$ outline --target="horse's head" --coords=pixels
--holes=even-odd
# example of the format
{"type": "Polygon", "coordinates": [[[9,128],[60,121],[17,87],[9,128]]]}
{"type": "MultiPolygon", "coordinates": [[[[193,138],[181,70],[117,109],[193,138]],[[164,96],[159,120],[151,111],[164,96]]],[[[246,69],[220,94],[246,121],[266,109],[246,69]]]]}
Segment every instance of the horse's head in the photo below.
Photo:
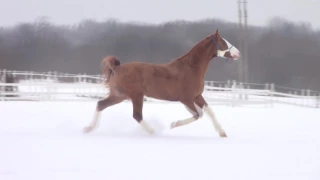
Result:
{"type": "Polygon", "coordinates": [[[238,60],[241,56],[240,55],[240,51],[234,46],[225,39],[219,34],[218,29],[217,29],[215,33],[210,36],[211,40],[212,38],[213,43],[217,50],[216,53],[217,57],[230,58],[234,60],[238,60]]]}

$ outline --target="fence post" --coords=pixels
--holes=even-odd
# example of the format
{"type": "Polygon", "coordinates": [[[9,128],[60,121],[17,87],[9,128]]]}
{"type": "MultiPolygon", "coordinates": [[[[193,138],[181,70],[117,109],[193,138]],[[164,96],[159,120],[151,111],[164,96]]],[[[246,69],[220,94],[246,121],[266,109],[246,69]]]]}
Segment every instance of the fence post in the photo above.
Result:
{"type": "Polygon", "coordinates": [[[50,71],[49,71],[44,75],[46,76],[46,80],[49,81],[50,77],[50,71]]]}
{"type": "Polygon", "coordinates": [[[308,107],[310,103],[309,102],[311,98],[310,95],[311,97],[311,91],[312,90],[308,89],[306,91],[306,97],[307,95],[306,100],[306,104],[308,107]]]}
{"type": "Polygon", "coordinates": [[[213,87],[215,87],[214,82],[212,81],[208,81],[210,82],[210,86],[213,87]]]}
{"type": "Polygon", "coordinates": [[[237,89],[236,91],[237,85],[236,80],[233,80],[231,89],[233,89],[231,91],[232,95],[231,96],[232,98],[231,103],[231,107],[234,107],[235,103],[235,102],[238,98],[237,97],[237,93],[236,95],[237,91],[236,93],[237,89]]]}
{"type": "Polygon", "coordinates": [[[46,73],[43,73],[43,75],[41,79],[42,82],[45,83],[47,78],[47,77],[46,73]]]}
{"type": "Polygon", "coordinates": [[[275,90],[275,88],[274,83],[271,83],[270,86],[270,90],[274,92],[275,90]]]}
{"type": "Polygon", "coordinates": [[[231,81],[229,80],[227,80],[227,88],[230,88],[231,86],[231,81]]]}
{"type": "Polygon", "coordinates": [[[87,82],[87,78],[86,73],[83,73],[83,80],[82,80],[85,84],[87,82]]]}
{"type": "Polygon", "coordinates": [[[301,105],[304,106],[305,105],[305,101],[306,91],[307,90],[303,89],[301,91],[301,96],[303,96],[302,99],[301,105]]]}
{"type": "Polygon", "coordinates": [[[316,108],[320,108],[320,92],[316,97],[316,108]]]}
{"type": "Polygon", "coordinates": [[[6,80],[6,72],[7,74],[6,69],[3,69],[3,73],[2,82],[4,82],[5,84],[6,80]]]}
{"type": "MultiPolygon", "coordinates": [[[[0,86],[0,101],[2,100],[1,96],[2,98],[2,91],[3,93],[2,88],[4,86],[0,86]]],[[[2,71],[0,68],[0,83],[3,83],[2,77],[3,75],[2,76],[2,71]]]]}
{"type": "Polygon", "coordinates": [[[272,89],[270,88],[268,83],[265,84],[265,89],[268,90],[272,89]]]}
{"type": "Polygon", "coordinates": [[[58,73],[59,72],[55,71],[53,73],[53,81],[56,81],[58,83],[59,82],[58,79],[58,73]]]}
{"type": "Polygon", "coordinates": [[[240,100],[244,99],[243,96],[243,92],[242,87],[243,89],[243,83],[241,82],[239,82],[238,87],[239,87],[239,91],[238,92],[239,98],[240,100]]]}
{"type": "MultiPolygon", "coordinates": [[[[245,91],[246,92],[247,92],[246,89],[250,89],[249,85],[248,84],[246,88],[246,85],[243,86],[243,87],[245,91]]],[[[247,93],[245,93],[245,99],[248,100],[249,100],[249,94],[247,93]]]]}
{"type": "Polygon", "coordinates": [[[24,76],[26,82],[28,79],[28,72],[27,71],[23,73],[25,73],[24,76]]]}
{"type": "Polygon", "coordinates": [[[271,107],[273,107],[274,103],[274,96],[273,92],[275,92],[275,87],[274,83],[272,83],[268,86],[270,86],[271,98],[271,107]]]}
{"type": "Polygon", "coordinates": [[[6,69],[3,69],[2,72],[2,78],[1,82],[4,83],[5,83],[5,85],[0,87],[1,89],[0,90],[1,94],[0,97],[2,96],[2,98],[5,98],[5,95],[1,95],[3,94],[2,93],[6,93],[6,69]]]}

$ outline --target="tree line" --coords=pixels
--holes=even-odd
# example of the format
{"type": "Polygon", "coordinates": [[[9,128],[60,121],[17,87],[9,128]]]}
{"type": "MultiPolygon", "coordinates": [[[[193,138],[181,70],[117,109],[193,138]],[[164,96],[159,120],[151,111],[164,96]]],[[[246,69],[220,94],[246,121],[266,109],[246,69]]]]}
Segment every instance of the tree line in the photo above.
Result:
{"type": "MultiPolygon", "coordinates": [[[[157,25],[140,23],[124,23],[111,19],[101,22],[97,22],[93,20],[86,20],[73,25],[63,26],[54,24],[47,20],[41,18],[35,22],[18,24],[13,27],[0,28],[0,69],[37,71],[39,72],[54,71],[70,73],[100,74],[99,64],[102,58],[107,55],[117,55],[123,63],[131,61],[138,61],[156,63],[164,63],[181,56],[191,49],[194,45],[205,37],[219,29],[220,34],[233,44],[239,47],[239,28],[237,24],[215,19],[206,19],[199,21],[171,21],[157,25]]],[[[320,90],[320,68],[320,32],[311,28],[308,23],[295,23],[279,18],[274,18],[264,27],[248,26],[248,56],[249,82],[256,83],[274,83],[295,88],[309,88],[315,90],[320,90]]],[[[216,81],[237,80],[237,62],[226,62],[220,58],[216,58],[211,62],[206,79],[216,81]]]]}

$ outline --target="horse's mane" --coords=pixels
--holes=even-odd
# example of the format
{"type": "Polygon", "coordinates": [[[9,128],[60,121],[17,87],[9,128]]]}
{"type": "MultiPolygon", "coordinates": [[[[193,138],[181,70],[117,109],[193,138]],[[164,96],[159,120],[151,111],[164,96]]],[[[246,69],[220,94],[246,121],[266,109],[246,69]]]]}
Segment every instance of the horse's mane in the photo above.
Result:
{"type": "Polygon", "coordinates": [[[200,48],[207,40],[210,36],[207,36],[206,38],[200,41],[193,46],[188,52],[181,56],[177,58],[172,60],[172,62],[177,61],[181,61],[188,60],[187,56],[188,57],[192,57],[192,56],[196,51],[197,53],[198,48],[200,48]]]}
{"type": "Polygon", "coordinates": [[[107,56],[101,61],[100,65],[100,69],[102,72],[102,84],[107,88],[109,88],[109,82],[112,75],[115,69],[119,66],[120,66],[121,62],[120,61],[117,57],[113,56],[107,56]]]}

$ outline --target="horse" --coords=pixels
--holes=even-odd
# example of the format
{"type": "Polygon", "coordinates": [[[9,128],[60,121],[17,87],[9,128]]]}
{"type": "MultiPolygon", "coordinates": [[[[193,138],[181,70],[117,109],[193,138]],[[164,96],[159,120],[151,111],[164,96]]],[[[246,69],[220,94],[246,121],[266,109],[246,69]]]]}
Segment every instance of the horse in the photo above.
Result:
{"type": "Polygon", "coordinates": [[[221,57],[225,59],[239,60],[240,56],[240,51],[219,34],[219,30],[217,30],[199,42],[184,55],[167,63],[159,64],[147,63],[135,61],[122,64],[120,60],[115,56],[111,55],[103,58],[100,64],[101,69],[105,78],[104,84],[109,90],[107,97],[97,102],[94,116],[89,126],[87,126],[82,130],[87,134],[96,128],[100,121],[100,115],[103,110],[109,107],[127,100],[132,101],[133,111],[133,117],[147,132],[151,134],[155,133],[154,129],[143,119],[142,108],[143,110],[144,96],[167,101],[174,101],[181,102],[192,115],[190,118],[175,121],[171,123],[170,129],[175,128],[189,124],[201,118],[204,112],[209,116],[215,129],[218,133],[220,137],[227,137],[225,132],[217,120],[213,111],[205,100],[202,94],[204,87],[205,76],[207,72],[211,60],[216,57],[221,57]]]}

